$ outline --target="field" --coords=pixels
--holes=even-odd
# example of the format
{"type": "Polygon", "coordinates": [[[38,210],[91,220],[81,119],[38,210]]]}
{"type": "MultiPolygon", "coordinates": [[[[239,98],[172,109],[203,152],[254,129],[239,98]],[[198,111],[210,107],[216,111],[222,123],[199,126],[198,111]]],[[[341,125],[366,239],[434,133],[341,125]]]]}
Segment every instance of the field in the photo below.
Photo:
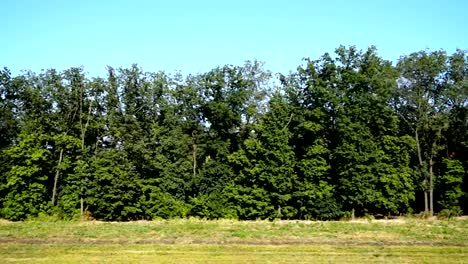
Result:
{"type": "Polygon", "coordinates": [[[448,220],[419,220],[415,219],[391,220],[321,222],[317,221],[234,221],[226,220],[210,221],[194,219],[160,221],[114,222],[102,222],[94,221],[82,222],[48,221],[42,220],[19,222],[0,221],[0,257],[3,263],[153,263],[316,263],[324,262],[339,263],[366,263],[370,262],[407,263],[468,263],[468,219],[459,219],[448,220]]]}

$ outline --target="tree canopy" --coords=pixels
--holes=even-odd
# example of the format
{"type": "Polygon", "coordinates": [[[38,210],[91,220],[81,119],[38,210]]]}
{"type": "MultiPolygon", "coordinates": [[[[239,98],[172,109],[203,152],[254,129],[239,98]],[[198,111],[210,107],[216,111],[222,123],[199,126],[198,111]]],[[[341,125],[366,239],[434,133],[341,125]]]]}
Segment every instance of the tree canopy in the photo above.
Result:
{"type": "Polygon", "coordinates": [[[89,77],[82,67],[59,71],[51,69],[36,73],[28,71],[13,77],[8,67],[0,71],[0,217],[17,221],[42,214],[55,214],[65,219],[83,216],[106,220],[127,220],[184,217],[255,219],[334,219],[351,215],[399,215],[424,211],[429,214],[446,209],[457,214],[468,210],[468,52],[459,49],[451,55],[443,51],[425,50],[402,56],[395,65],[379,56],[375,46],[365,50],[341,46],[332,54],[326,53],[318,59],[306,58],[296,70],[286,74],[272,74],[259,61],[248,61],[242,66],[225,65],[204,73],[185,76],[179,73],[146,72],[136,65],[117,69],[108,67],[106,76],[89,77]]]}

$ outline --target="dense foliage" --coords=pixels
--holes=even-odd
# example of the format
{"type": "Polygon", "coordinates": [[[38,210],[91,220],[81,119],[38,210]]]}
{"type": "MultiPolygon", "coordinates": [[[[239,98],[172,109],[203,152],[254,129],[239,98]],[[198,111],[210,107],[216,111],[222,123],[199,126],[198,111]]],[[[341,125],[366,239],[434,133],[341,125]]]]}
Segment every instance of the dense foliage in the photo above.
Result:
{"type": "Polygon", "coordinates": [[[353,214],[396,215],[425,211],[430,214],[445,209],[458,213],[468,208],[468,53],[460,50],[449,56],[443,51],[422,51],[401,57],[396,66],[380,57],[374,47],[364,50],[341,46],[332,54],[325,54],[317,60],[305,59],[305,63],[287,75],[272,75],[257,61],[238,66],[226,65],[201,74],[189,75],[144,72],[138,66],[116,69],[108,66],[107,77],[88,78],[83,68],[73,68],[61,72],[51,69],[38,73],[26,72],[14,77],[6,67],[0,73],[0,218],[19,220],[43,214],[55,214],[64,218],[83,216],[106,220],[123,220],[186,217],[257,219],[334,219],[353,214]]]}

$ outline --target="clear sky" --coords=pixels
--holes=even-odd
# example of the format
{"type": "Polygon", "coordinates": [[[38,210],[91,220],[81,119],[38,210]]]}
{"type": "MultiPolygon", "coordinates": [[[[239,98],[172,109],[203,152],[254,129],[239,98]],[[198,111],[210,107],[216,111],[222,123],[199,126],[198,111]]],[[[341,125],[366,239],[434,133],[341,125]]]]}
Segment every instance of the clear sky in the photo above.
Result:
{"type": "Polygon", "coordinates": [[[2,0],[0,6],[0,66],[7,66],[16,74],[22,69],[30,69],[37,72],[42,69],[55,68],[62,70],[73,66],[82,66],[92,75],[104,75],[106,65],[117,67],[138,63],[146,71],[164,70],[171,73],[179,69],[184,74],[202,72],[227,64],[242,65],[245,60],[257,59],[266,62],[266,68],[276,72],[286,73],[301,64],[303,57],[317,58],[325,52],[332,52],[340,45],[355,45],[362,50],[373,44],[378,47],[381,57],[395,61],[401,55],[427,48],[434,50],[443,49],[451,53],[457,48],[468,49],[468,1],[464,0],[404,0],[363,0],[359,1],[331,0],[320,1],[292,0],[281,1],[273,0],[199,1],[179,0],[164,1],[136,0],[62,0],[2,0]]]}

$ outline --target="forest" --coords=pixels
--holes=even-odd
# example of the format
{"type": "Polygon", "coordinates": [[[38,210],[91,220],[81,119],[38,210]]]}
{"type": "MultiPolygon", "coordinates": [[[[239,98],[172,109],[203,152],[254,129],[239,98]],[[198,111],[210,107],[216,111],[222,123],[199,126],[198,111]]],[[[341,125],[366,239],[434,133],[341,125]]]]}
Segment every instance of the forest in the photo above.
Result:
{"type": "Polygon", "coordinates": [[[0,219],[22,220],[43,215],[55,215],[63,219],[87,218],[108,221],[143,220],[194,217],[213,219],[296,219],[331,220],[354,216],[396,216],[422,213],[429,216],[441,213],[459,215],[468,211],[468,52],[460,49],[451,54],[443,50],[423,50],[402,56],[394,63],[381,57],[375,47],[361,50],[354,46],[340,46],[332,53],[326,53],[318,58],[306,58],[288,73],[270,73],[260,61],[246,61],[243,66],[224,65],[202,73],[184,75],[180,73],[146,72],[136,64],[128,68],[107,67],[106,76],[91,77],[82,66],[61,71],[49,69],[38,72],[24,71],[14,77],[7,67],[0,70],[0,219]]]}

